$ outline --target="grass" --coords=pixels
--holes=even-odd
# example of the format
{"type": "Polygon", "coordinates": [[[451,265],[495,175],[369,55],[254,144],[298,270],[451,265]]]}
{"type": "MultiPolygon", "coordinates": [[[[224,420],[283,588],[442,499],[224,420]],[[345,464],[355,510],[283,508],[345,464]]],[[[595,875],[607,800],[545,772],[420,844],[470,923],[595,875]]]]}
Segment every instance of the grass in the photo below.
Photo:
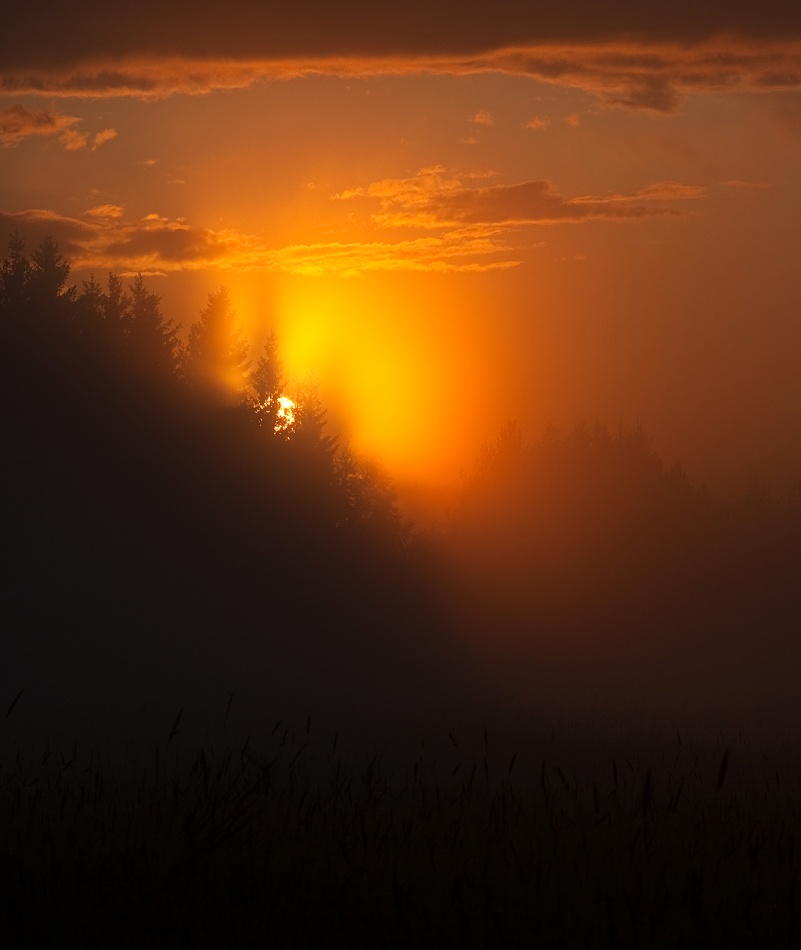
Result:
{"type": "Polygon", "coordinates": [[[361,946],[382,947],[795,947],[801,938],[798,919],[801,780],[790,754],[762,753],[741,738],[725,749],[676,735],[609,748],[596,744],[590,756],[564,752],[571,761],[556,761],[546,735],[511,756],[496,750],[481,730],[472,745],[452,737],[412,757],[342,749],[338,738],[318,739],[307,724],[296,731],[280,724],[258,743],[181,745],[177,724],[166,743],[145,756],[105,757],[95,750],[6,756],[0,771],[0,910],[5,947],[56,946],[68,942],[119,947],[238,946],[283,947],[361,946]]]}

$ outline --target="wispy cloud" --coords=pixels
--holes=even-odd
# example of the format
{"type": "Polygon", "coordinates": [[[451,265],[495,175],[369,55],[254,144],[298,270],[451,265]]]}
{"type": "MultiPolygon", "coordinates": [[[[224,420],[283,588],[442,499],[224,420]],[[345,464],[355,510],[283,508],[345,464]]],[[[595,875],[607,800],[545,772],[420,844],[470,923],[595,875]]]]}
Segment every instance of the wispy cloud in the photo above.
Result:
{"type": "Polygon", "coordinates": [[[729,180],[720,182],[720,186],[730,189],[747,191],[764,190],[774,187],[774,183],[759,181],[729,180]]]}
{"type": "MultiPolygon", "coordinates": [[[[204,94],[214,89],[243,88],[261,80],[320,74],[344,76],[397,75],[426,73],[460,75],[494,72],[525,76],[594,93],[605,105],[668,112],[674,111],[687,94],[708,92],[779,91],[801,88],[801,38],[797,33],[765,38],[756,31],[751,37],[720,33],[686,41],[602,39],[573,43],[551,41],[517,46],[484,46],[482,51],[468,54],[448,51],[446,45],[436,54],[398,50],[390,55],[340,55],[333,48],[326,54],[280,55],[257,57],[204,58],[129,54],[110,61],[93,60],[89,53],[83,61],[55,67],[34,64],[17,67],[6,66],[0,73],[0,91],[7,95],[24,95],[159,98],[177,93],[204,94]]],[[[482,110],[473,119],[484,125],[479,116],[490,115],[482,110]]]]}
{"type": "Polygon", "coordinates": [[[546,117],[534,117],[527,122],[525,127],[537,131],[541,131],[546,129],[550,126],[551,122],[550,118],[546,117]]]}
{"type": "Polygon", "coordinates": [[[33,246],[46,235],[54,236],[75,269],[102,271],[115,268],[123,273],[165,274],[196,270],[269,271],[315,275],[329,274],[356,275],[374,271],[477,272],[515,267],[521,262],[508,256],[514,251],[499,237],[498,229],[465,228],[398,241],[351,241],[273,246],[262,236],[244,233],[234,229],[214,230],[152,213],[136,221],[125,221],[120,207],[106,204],[85,212],[91,220],[73,218],[42,210],[11,213],[0,212],[0,230],[21,232],[33,246]]]}
{"type": "MultiPolygon", "coordinates": [[[[89,133],[78,130],[75,126],[82,121],[79,117],[65,115],[49,110],[29,110],[18,103],[0,112],[0,146],[8,148],[16,146],[27,138],[34,136],[56,136],[66,151],[73,151],[86,148],[89,141],[89,133]]],[[[117,136],[117,131],[109,128],[94,135],[92,150],[107,141],[117,136]]]]}
{"type": "Polygon", "coordinates": [[[704,188],[668,180],[650,184],[633,193],[567,198],[557,193],[552,184],[544,179],[508,185],[465,187],[458,178],[448,176],[443,165],[421,169],[413,178],[381,180],[364,187],[350,189],[333,196],[336,201],[366,198],[379,199],[380,210],[371,214],[371,220],[379,226],[424,229],[456,228],[468,225],[514,226],[574,222],[595,218],[618,219],[635,219],[661,215],[680,215],[681,211],[671,205],[676,200],[703,198],[704,188]]]}
{"type": "Polygon", "coordinates": [[[490,126],[494,125],[494,121],[490,112],[486,110],[480,110],[469,120],[473,123],[481,125],[490,126]]]}
{"type": "Polygon", "coordinates": [[[72,127],[81,120],[77,117],[64,115],[48,110],[29,110],[18,104],[0,112],[0,145],[7,148],[14,147],[27,138],[34,136],[58,136],[67,149],[84,147],[87,138],[76,131],[72,127]]]}
{"type": "Polygon", "coordinates": [[[106,142],[116,138],[118,134],[113,128],[107,128],[93,136],[93,149],[95,149],[106,142]]]}
{"type": "Polygon", "coordinates": [[[91,208],[84,213],[90,216],[102,218],[118,218],[123,216],[124,210],[121,206],[110,204],[105,204],[91,208]]]}

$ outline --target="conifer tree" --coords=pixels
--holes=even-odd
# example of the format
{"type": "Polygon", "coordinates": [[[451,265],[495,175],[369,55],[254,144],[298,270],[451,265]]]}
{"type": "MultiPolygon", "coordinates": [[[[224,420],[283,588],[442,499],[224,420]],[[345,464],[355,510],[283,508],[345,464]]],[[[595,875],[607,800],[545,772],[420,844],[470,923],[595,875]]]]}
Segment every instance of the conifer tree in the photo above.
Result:
{"type": "Polygon", "coordinates": [[[95,278],[94,273],[91,273],[88,281],[82,281],[82,292],[77,296],[74,313],[78,328],[81,333],[95,337],[103,331],[104,297],[102,286],[95,278]]]}
{"type": "Polygon", "coordinates": [[[58,251],[58,243],[47,235],[32,254],[27,283],[28,289],[28,299],[37,312],[53,312],[74,301],[76,293],[75,287],[65,288],[69,274],[70,266],[58,251]]]}
{"type": "Polygon", "coordinates": [[[200,315],[200,320],[192,325],[183,362],[184,375],[189,383],[199,389],[222,394],[233,392],[244,393],[250,380],[250,362],[248,358],[248,344],[243,338],[241,328],[237,325],[235,315],[231,307],[228,289],[221,286],[216,292],[209,294],[208,303],[200,315]]]}
{"type": "Polygon", "coordinates": [[[272,328],[264,344],[264,354],[258,361],[256,368],[251,375],[250,382],[255,395],[254,407],[261,424],[270,432],[274,432],[281,427],[278,416],[281,409],[280,400],[283,394],[283,365],[279,355],[277,336],[272,328]]]}
{"type": "Polygon", "coordinates": [[[31,266],[24,252],[25,242],[18,232],[14,232],[9,239],[9,255],[3,262],[0,272],[0,312],[18,312],[27,303],[31,266]]]}
{"type": "Polygon", "coordinates": [[[125,343],[126,322],[131,299],[124,293],[122,278],[110,271],[108,277],[107,290],[103,297],[103,325],[106,337],[114,345],[123,350],[125,343]]]}
{"type": "Polygon", "coordinates": [[[314,377],[309,377],[296,385],[294,397],[295,407],[295,422],[293,428],[293,441],[296,445],[313,454],[333,468],[333,457],[337,447],[336,437],[323,434],[327,421],[327,414],[319,394],[319,386],[314,377]]]}
{"type": "Polygon", "coordinates": [[[126,332],[126,350],[137,366],[151,375],[167,378],[174,376],[177,370],[179,353],[178,327],[164,318],[160,310],[160,296],[146,289],[143,276],[139,273],[130,287],[130,304],[122,319],[126,332]]]}

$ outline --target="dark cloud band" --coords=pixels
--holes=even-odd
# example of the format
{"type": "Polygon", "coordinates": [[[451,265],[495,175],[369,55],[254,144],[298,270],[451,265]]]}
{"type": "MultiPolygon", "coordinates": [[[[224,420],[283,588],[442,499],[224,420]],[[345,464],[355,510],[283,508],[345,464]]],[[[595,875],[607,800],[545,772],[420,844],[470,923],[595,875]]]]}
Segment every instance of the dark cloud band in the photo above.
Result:
{"type": "Polygon", "coordinates": [[[687,92],[746,88],[783,89],[801,86],[801,5],[775,0],[755,4],[749,0],[654,0],[615,0],[602,4],[594,0],[501,0],[491,5],[449,0],[412,0],[402,5],[379,4],[371,0],[303,0],[289,4],[275,0],[245,0],[168,3],[149,0],[137,5],[112,5],[80,0],[69,5],[52,2],[18,5],[6,13],[0,37],[0,93],[75,96],[159,96],[247,86],[260,79],[320,73],[354,75],[420,72],[460,73],[502,71],[587,89],[611,104],[671,111],[687,92]]]}

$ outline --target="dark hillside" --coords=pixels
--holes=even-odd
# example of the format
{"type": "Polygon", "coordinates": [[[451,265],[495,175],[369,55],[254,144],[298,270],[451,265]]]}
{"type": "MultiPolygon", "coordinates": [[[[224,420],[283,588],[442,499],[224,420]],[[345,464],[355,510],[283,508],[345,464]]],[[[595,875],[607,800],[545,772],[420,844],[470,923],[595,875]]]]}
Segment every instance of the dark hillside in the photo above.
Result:
{"type": "Polygon", "coordinates": [[[161,695],[172,711],[188,695],[219,699],[233,689],[255,698],[272,689],[283,701],[316,706],[325,695],[387,694],[403,680],[418,681],[413,668],[428,664],[432,606],[405,529],[387,491],[324,436],[322,410],[313,405],[307,426],[301,405],[293,431],[273,432],[273,419],[246,390],[226,402],[193,383],[188,373],[132,359],[125,320],[108,316],[119,286],[110,281],[108,294],[91,285],[80,295],[57,280],[49,297],[36,293],[32,267],[26,296],[15,302],[6,291],[0,323],[0,347],[4,460],[4,543],[8,557],[2,604],[8,688],[39,678],[41,695],[68,687],[79,707],[93,694],[114,699],[161,695]]]}

